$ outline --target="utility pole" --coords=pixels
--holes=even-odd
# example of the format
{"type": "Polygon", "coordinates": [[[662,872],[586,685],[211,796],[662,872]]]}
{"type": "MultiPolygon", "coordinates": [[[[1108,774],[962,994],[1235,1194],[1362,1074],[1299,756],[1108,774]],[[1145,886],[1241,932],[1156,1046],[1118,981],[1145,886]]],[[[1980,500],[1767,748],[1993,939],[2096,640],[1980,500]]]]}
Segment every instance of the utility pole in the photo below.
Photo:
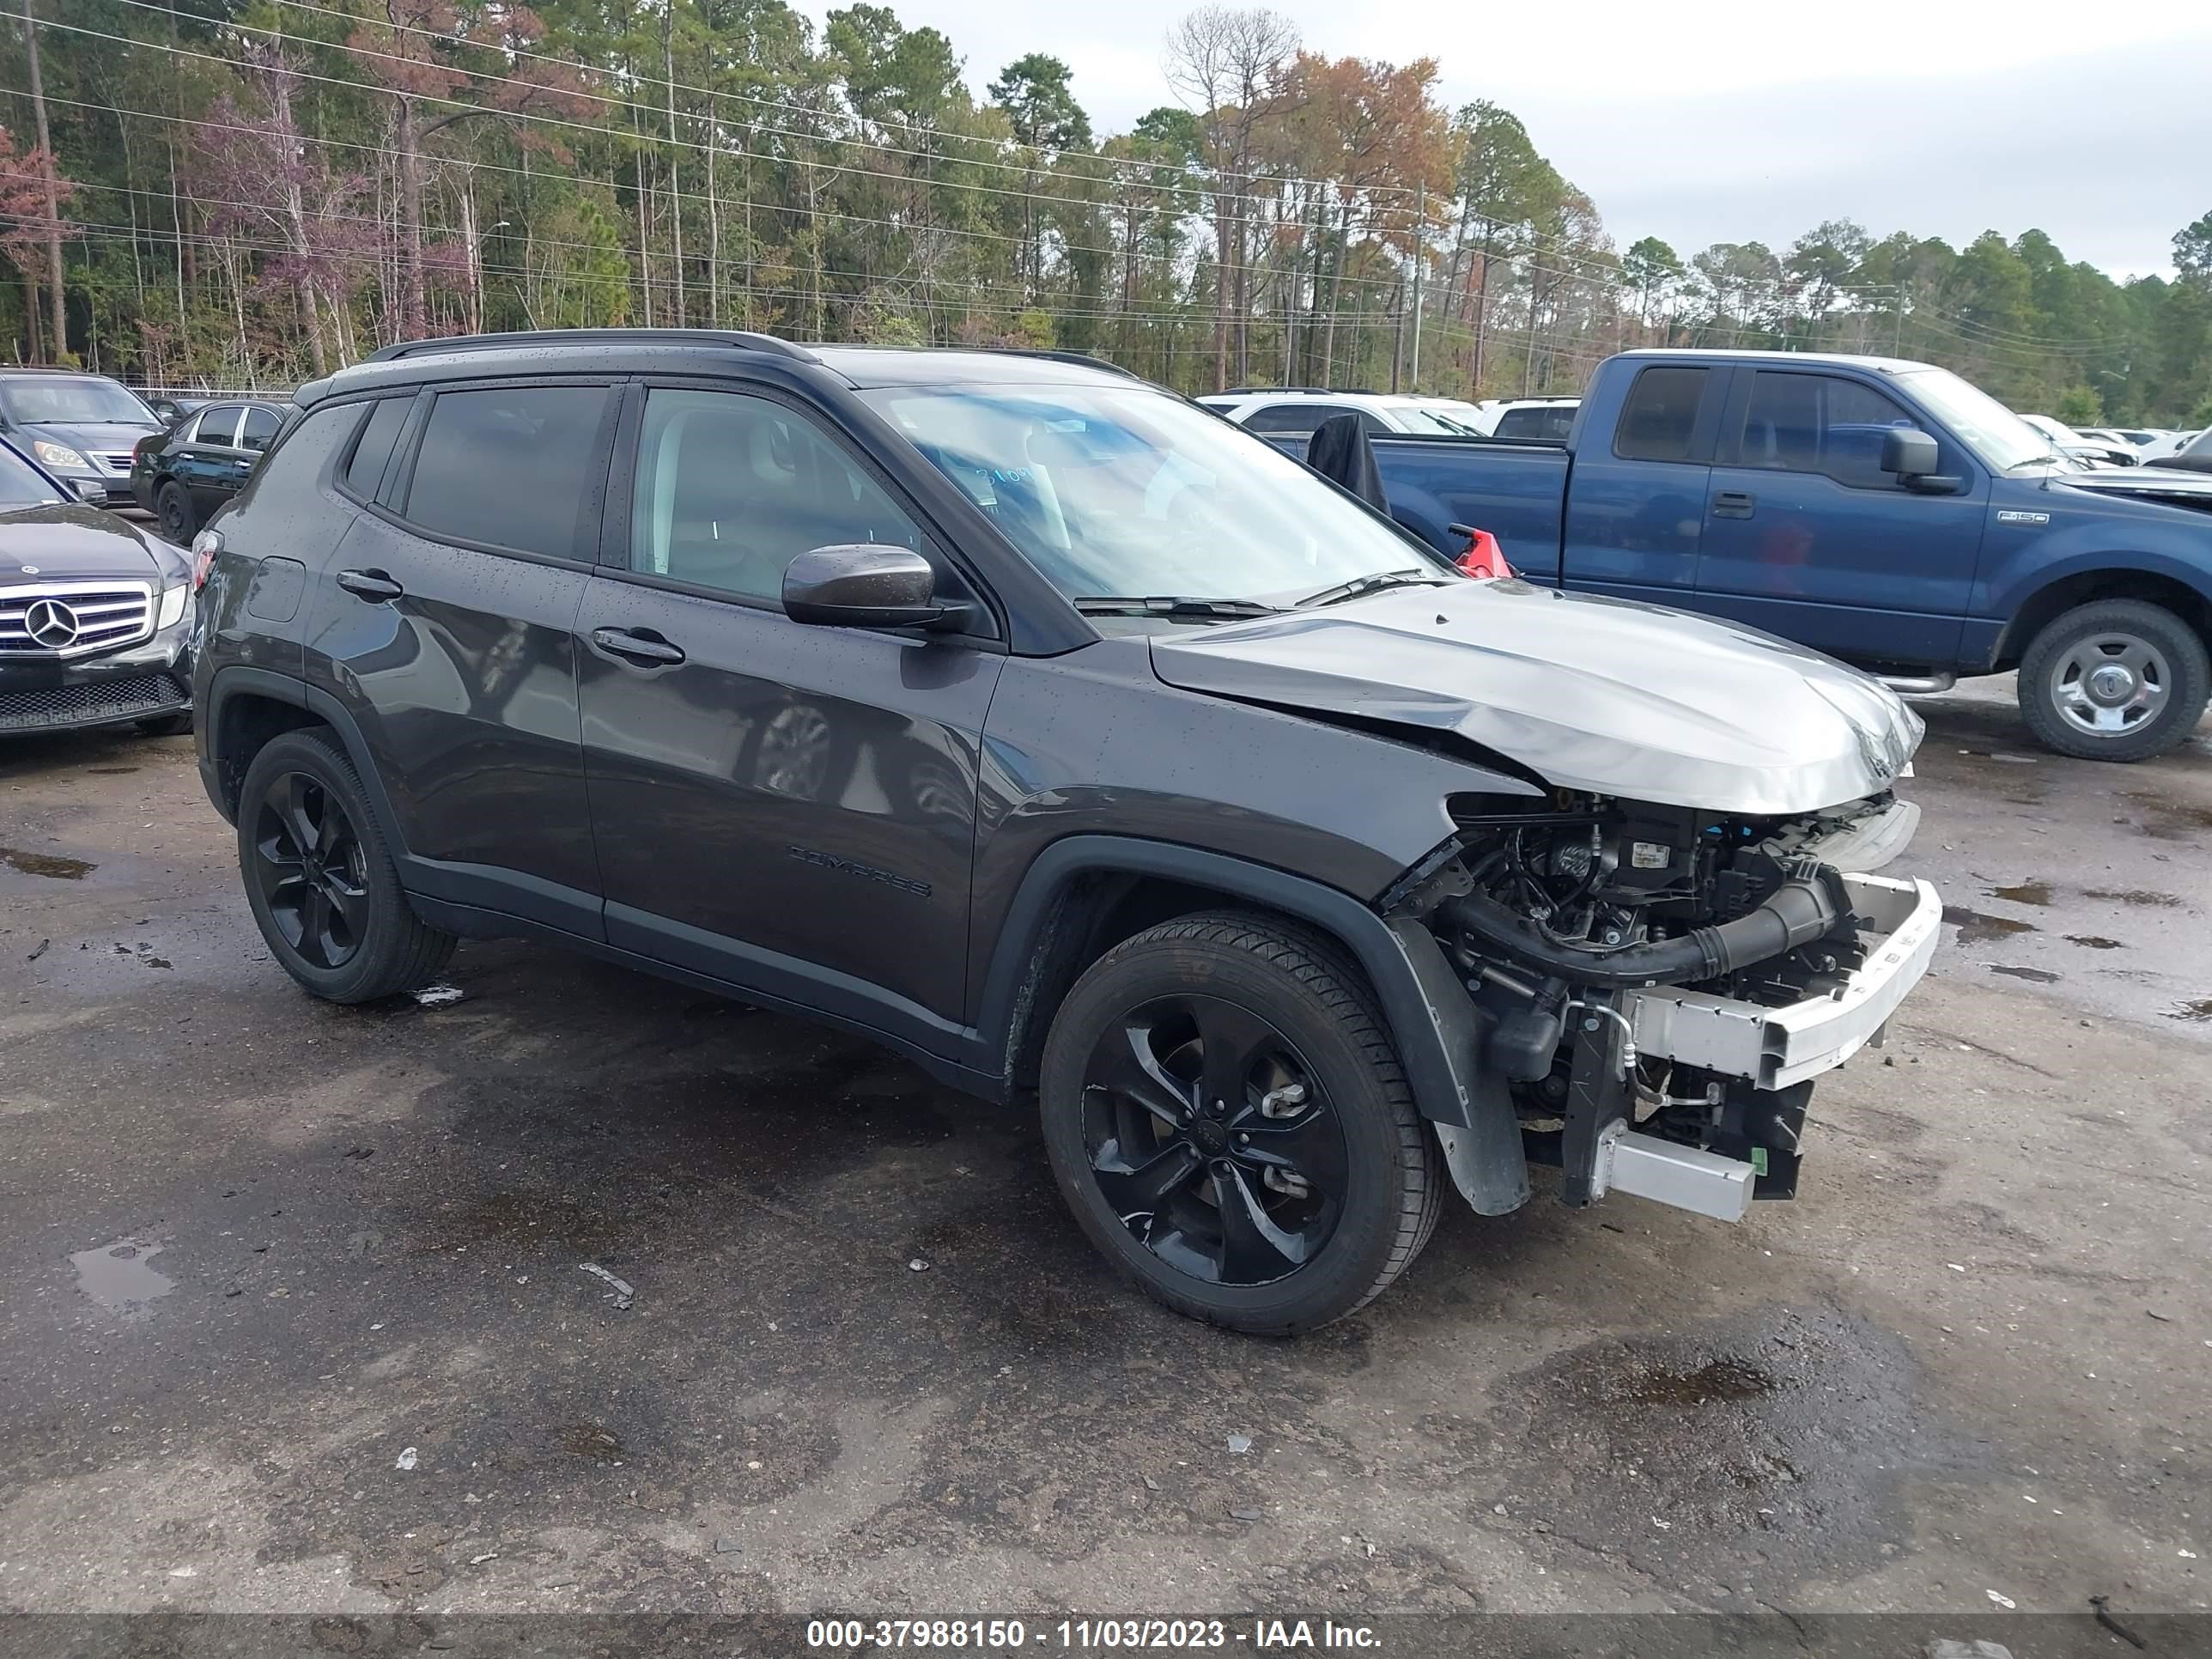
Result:
{"type": "Polygon", "coordinates": [[[1413,319],[1410,371],[1410,389],[1417,394],[1419,390],[1421,338],[1423,315],[1423,274],[1425,234],[1425,184],[1424,180],[1418,183],[1413,279],[1413,319]]]}
{"type": "Polygon", "coordinates": [[[42,84],[37,27],[30,0],[23,0],[22,19],[27,53],[27,73],[33,110],[36,137],[42,160],[40,171],[46,222],[45,228],[48,255],[52,337],[49,349],[55,362],[66,361],[67,345],[64,268],[56,173],[42,84]]]}

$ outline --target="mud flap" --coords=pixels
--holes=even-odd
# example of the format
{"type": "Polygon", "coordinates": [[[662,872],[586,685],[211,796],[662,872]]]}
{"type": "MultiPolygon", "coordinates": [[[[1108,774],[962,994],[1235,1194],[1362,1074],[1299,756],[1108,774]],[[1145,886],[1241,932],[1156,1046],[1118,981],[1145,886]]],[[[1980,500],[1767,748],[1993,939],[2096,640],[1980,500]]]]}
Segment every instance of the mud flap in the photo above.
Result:
{"type": "Polygon", "coordinates": [[[1523,1142],[1507,1082],[1483,1057],[1493,1021],[1471,999],[1429,932],[1418,921],[1398,919],[1388,923],[1390,933],[1412,970],[1440,1045],[1455,1105],[1467,1120],[1464,1126],[1453,1123],[1417,1090],[1416,1104],[1432,1121],[1455,1186],[1478,1214],[1500,1216],[1524,1205],[1530,1192],[1523,1142]]]}

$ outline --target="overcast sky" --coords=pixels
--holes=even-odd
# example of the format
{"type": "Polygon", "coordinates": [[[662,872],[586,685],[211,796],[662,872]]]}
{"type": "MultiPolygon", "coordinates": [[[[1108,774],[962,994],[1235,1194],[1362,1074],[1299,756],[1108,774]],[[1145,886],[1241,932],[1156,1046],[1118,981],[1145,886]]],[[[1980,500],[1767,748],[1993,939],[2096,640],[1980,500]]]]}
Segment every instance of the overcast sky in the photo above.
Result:
{"type": "MultiPolygon", "coordinates": [[[[1435,56],[1449,105],[1486,96],[1521,115],[1540,150],[1593,198],[1619,246],[1656,234],[1686,257],[1715,240],[1762,240],[1778,249],[1824,217],[1855,217],[1878,235],[1901,228],[1962,245],[1984,230],[2045,229],[2068,254],[2121,275],[2169,270],[2172,234],[2212,208],[2212,5],[2202,0],[1990,3],[1978,0],[1674,4],[1590,0],[1564,5],[1464,0],[1274,0],[1315,52],[1402,61],[1435,56]]],[[[941,28],[963,56],[975,94],[1012,58],[1039,49],[1070,62],[1078,94],[1102,132],[1122,130],[1143,111],[1172,100],[1160,70],[1165,34],[1188,0],[890,0],[905,24],[941,28]]]]}

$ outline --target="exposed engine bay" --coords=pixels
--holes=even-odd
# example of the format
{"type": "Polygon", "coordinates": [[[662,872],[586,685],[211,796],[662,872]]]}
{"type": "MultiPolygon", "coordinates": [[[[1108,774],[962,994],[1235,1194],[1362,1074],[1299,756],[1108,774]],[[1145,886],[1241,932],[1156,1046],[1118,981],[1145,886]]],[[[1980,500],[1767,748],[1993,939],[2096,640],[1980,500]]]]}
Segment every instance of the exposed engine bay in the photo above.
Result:
{"type": "Polygon", "coordinates": [[[1507,1079],[1529,1158],[1562,1167],[1565,1201],[1577,1206],[1646,1176],[1639,1158],[1668,1166],[1650,1177],[1692,1196],[1649,1194],[1711,1214],[1739,1214],[1749,1196],[1788,1197],[1795,1191],[1811,1073],[1829,1068],[1879,1035],[1880,1019],[1923,970],[1940,910],[1930,888],[1869,877],[1909,842],[1918,811],[1886,793],[1820,812],[1785,817],[1749,817],[1558,792],[1540,811],[1511,798],[1458,797],[1450,805],[1459,832],[1385,896],[1391,915],[1419,917],[1438,941],[1481,1015],[1483,1071],[1507,1079]]]}

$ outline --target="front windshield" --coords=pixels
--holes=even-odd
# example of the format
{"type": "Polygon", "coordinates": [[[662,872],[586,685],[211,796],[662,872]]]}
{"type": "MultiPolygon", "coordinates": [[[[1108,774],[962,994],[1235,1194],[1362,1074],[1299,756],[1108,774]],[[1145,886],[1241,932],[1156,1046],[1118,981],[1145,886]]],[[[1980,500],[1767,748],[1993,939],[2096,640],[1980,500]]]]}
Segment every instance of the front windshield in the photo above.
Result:
{"type": "Polygon", "coordinates": [[[2049,438],[2018,415],[1954,374],[1943,368],[1908,371],[1896,376],[1901,386],[1917,398],[1990,466],[2001,471],[2030,462],[2063,461],[2049,438]]]}
{"type": "Polygon", "coordinates": [[[1058,386],[985,387],[885,387],[860,393],[977,505],[1044,576],[1069,598],[1173,597],[1285,603],[1367,574],[1425,567],[1444,574],[1440,559],[1262,441],[1173,397],[1134,386],[1058,386]]]}
{"type": "Polygon", "coordinates": [[[52,483],[11,450],[0,445],[0,510],[56,503],[65,499],[52,483]]]}
{"type": "Polygon", "coordinates": [[[159,420],[140,399],[119,384],[100,378],[40,377],[0,381],[0,402],[18,424],[65,423],[114,423],[158,427],[159,420]]]}

